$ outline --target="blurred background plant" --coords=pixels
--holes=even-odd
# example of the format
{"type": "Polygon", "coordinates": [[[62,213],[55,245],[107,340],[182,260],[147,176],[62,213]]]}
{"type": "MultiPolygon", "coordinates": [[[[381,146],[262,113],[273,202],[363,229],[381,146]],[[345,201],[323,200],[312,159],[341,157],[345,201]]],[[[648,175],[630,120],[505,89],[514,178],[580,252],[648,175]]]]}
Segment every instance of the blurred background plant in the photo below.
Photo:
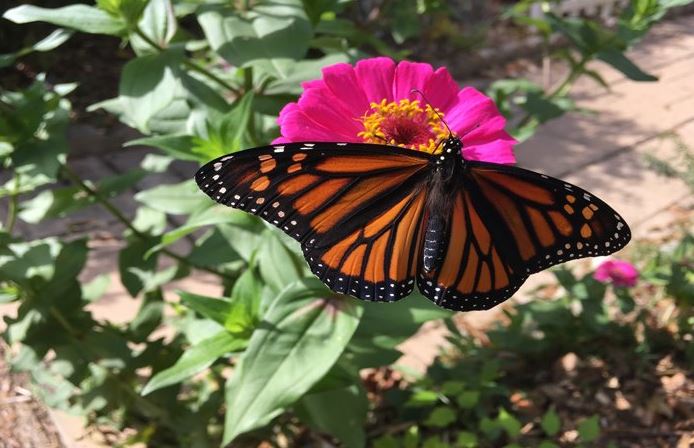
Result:
{"type": "MultiPolygon", "coordinates": [[[[0,61],[4,81],[0,93],[0,196],[6,211],[0,232],[0,302],[18,304],[17,316],[5,318],[9,360],[14,370],[27,372],[47,405],[87,416],[89,423],[120,446],[141,443],[151,446],[218,446],[222,444],[285,446],[340,443],[347,447],[549,446],[577,442],[589,446],[601,437],[599,416],[572,407],[559,382],[579,377],[585,395],[623,400],[625,413],[634,402],[650,399],[651,390],[622,391],[619,385],[636,375],[655,377],[654,371],[692,365],[693,237],[662,248],[639,248],[640,283],[632,289],[613,287],[562,268],[555,271],[556,283],[536,291],[537,300],[514,307],[497,327],[481,335],[417,294],[386,307],[336,296],[311,277],[296,243],[252,216],[211,205],[191,181],[153,186],[136,194],[137,211],[122,210],[115,198],[127,189],[183,161],[199,164],[223,154],[266,143],[277,135],[276,117],[281,107],[301,94],[301,82],[319,77],[321,67],[374,54],[416,57],[445,41],[448,51],[472,50],[499,36],[533,35],[541,39],[542,52],[568,64],[564,78],[550,88],[524,79],[495,79],[487,88],[520,140],[530,137],[540,125],[577,108],[569,96],[575,81],[588,77],[609,88],[590,62],[602,61],[636,82],[656,80],[624,55],[671,8],[690,1],[632,0],[611,24],[587,17],[566,18],[552,13],[554,2],[488,2],[285,0],[227,2],[179,0],[98,0],[95,5],[57,1],[17,6],[4,12],[0,61]],[[27,239],[16,224],[36,225],[95,206],[104,208],[124,229],[118,259],[120,280],[129,294],[140,299],[138,316],[123,325],[95,317],[89,306],[102,298],[110,280],[103,274],[86,283],[78,280],[93,247],[89,237],[62,236],[27,239]],[[93,119],[111,123],[113,117],[142,134],[126,145],[156,147],[136,170],[92,181],[83,179],[71,165],[66,132],[71,118],[93,119]],[[391,368],[402,353],[396,348],[426,322],[445,318],[451,345],[423,375],[391,368]],[[54,81],[81,71],[94,74],[94,54],[79,54],[62,65],[60,49],[82,38],[116,74],[114,97],[103,101],[102,76],[76,84],[54,81]],[[182,278],[205,273],[223,287],[222,297],[206,297],[182,289],[175,300],[165,300],[164,289],[182,278]],[[84,89],[76,111],[70,108],[75,89],[84,89]],[[191,237],[194,246],[183,253],[176,244],[191,237]]],[[[427,59],[445,58],[445,50],[427,59]]]]}

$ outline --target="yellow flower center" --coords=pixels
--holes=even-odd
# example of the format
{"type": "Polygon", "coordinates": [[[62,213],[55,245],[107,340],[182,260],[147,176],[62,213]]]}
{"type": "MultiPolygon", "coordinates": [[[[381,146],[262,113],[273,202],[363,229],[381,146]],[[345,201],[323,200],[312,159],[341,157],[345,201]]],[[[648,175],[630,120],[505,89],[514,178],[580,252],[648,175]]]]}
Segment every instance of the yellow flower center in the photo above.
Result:
{"type": "Polygon", "coordinates": [[[408,99],[403,99],[398,102],[388,102],[384,99],[379,103],[370,103],[371,110],[362,118],[364,130],[357,135],[369,143],[388,144],[421,151],[432,153],[436,150],[437,144],[442,139],[448,136],[448,131],[442,121],[443,115],[438,109],[434,110],[429,104],[423,110],[418,100],[412,101],[408,99]]]}

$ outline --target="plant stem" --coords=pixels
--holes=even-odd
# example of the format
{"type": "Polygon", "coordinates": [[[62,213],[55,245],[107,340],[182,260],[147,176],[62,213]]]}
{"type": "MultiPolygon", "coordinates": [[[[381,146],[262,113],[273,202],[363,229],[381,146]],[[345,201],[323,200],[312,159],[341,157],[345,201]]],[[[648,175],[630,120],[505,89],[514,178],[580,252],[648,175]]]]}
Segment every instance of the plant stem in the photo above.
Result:
{"type": "MultiPolygon", "coordinates": [[[[97,190],[86,183],[70,168],[66,164],[61,166],[63,174],[99,203],[120,222],[124,225],[138,238],[145,240],[149,239],[150,237],[136,228],[126,216],[98,192],[97,190]]],[[[228,274],[213,268],[206,266],[201,266],[193,263],[185,257],[169,250],[163,247],[160,252],[168,257],[185,264],[190,267],[216,275],[223,278],[231,278],[228,274]]]]}
{"type": "MultiPolygon", "coordinates": [[[[191,70],[197,72],[215,82],[224,88],[228,90],[238,97],[244,93],[229,83],[202,66],[184,57],[182,63],[191,70]]],[[[148,36],[137,26],[134,30],[135,34],[137,35],[153,48],[160,52],[166,51],[163,47],[158,44],[148,36]]]]}
{"type": "Polygon", "coordinates": [[[19,200],[20,178],[16,172],[14,175],[14,183],[13,190],[10,196],[8,206],[8,214],[6,224],[5,226],[8,233],[11,234],[13,230],[16,223],[18,210],[19,206],[19,200]]]}

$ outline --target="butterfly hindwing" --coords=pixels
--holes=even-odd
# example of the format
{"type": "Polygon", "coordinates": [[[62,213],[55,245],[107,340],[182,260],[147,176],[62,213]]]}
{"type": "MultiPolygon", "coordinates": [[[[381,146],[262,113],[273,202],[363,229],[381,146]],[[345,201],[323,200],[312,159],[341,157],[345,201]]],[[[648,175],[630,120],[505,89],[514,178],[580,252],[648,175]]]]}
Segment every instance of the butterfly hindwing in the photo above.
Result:
{"type": "Polygon", "coordinates": [[[468,166],[464,176],[459,180],[456,197],[449,221],[447,252],[441,267],[432,275],[420,275],[419,287],[425,295],[441,306],[458,310],[487,309],[509,298],[531,274],[572,259],[609,254],[624,247],[630,239],[630,231],[623,219],[610,207],[600,199],[580,188],[564,181],[516,167],[478,162],[467,162],[468,166]]]}
{"type": "Polygon", "coordinates": [[[326,143],[295,143],[258,148],[221,157],[203,166],[195,177],[201,189],[216,201],[254,214],[273,224],[301,243],[305,256],[313,271],[334,291],[353,295],[366,300],[394,300],[404,297],[412,291],[419,255],[423,217],[427,193],[425,187],[430,159],[430,155],[388,146],[326,143]]]}

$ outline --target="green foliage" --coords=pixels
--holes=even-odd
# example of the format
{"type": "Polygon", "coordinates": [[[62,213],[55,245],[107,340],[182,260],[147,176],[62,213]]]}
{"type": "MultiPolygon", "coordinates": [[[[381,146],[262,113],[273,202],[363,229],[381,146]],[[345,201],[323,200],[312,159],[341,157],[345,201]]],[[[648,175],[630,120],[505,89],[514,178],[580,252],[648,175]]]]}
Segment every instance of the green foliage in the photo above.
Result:
{"type": "MultiPolygon", "coordinates": [[[[600,414],[583,414],[578,418],[568,417],[576,408],[560,399],[541,410],[522,402],[537,399],[558,360],[569,353],[581,359],[609,359],[622,355],[614,368],[619,371],[622,362],[637,369],[646,369],[666,354],[681,360],[683,367],[691,364],[692,356],[690,344],[692,315],[691,302],[694,292],[689,289],[672,288],[672,283],[683,287],[685,282],[672,271],[692,259],[692,238],[688,235],[678,244],[666,249],[651,249],[641,274],[649,286],[642,291],[609,288],[593,280],[592,273],[579,277],[564,268],[553,271],[564,292],[554,299],[536,298],[507,312],[508,321],[486,332],[487,341],[481,345],[473,335],[461,332],[453,322],[447,320],[452,348],[442,353],[424,375],[402,390],[391,390],[386,395],[387,403],[384,408],[397,413],[396,421],[421,422],[421,428],[413,425],[420,437],[435,446],[538,446],[549,448],[560,446],[565,431],[575,431],[581,444],[592,447],[601,437],[600,414]],[[651,323],[658,319],[653,303],[666,300],[678,303],[677,311],[655,329],[651,323]],[[639,328],[650,328],[641,335],[639,328]]],[[[409,430],[402,430],[376,439],[379,446],[404,446],[409,430]]]]}
{"type": "MultiPolygon", "coordinates": [[[[310,274],[295,242],[250,215],[211,205],[191,181],[152,186],[134,195],[140,207],[128,217],[112,200],[152,174],[164,173],[174,159],[202,163],[219,155],[268,142],[278,134],[275,120],[279,110],[301,92],[301,82],[318,78],[324,65],[356,60],[367,49],[402,58],[371,29],[349,19],[348,3],[332,0],[262,0],[254,2],[143,0],[98,0],[95,5],[77,4],[52,9],[22,4],[3,13],[14,23],[45,22],[61,27],[35,44],[0,58],[0,67],[9,67],[28,53],[50,51],[65,42],[74,31],[112,36],[132,48],[134,57],[123,66],[117,96],[90,107],[107,111],[145,135],[125,146],[147,145],[162,152],[128,173],[91,182],[80,179],[67,162],[68,148],[65,136],[71,109],[66,97],[75,85],[49,85],[40,74],[32,85],[20,91],[0,90],[0,162],[4,173],[0,193],[8,208],[0,233],[0,303],[17,302],[17,317],[6,318],[5,340],[17,348],[11,367],[29,373],[47,404],[86,416],[94,428],[133,429],[136,435],[118,443],[154,446],[211,446],[296,437],[297,424],[347,447],[376,446],[432,447],[522,444],[527,422],[542,428],[540,446],[551,447],[563,428],[576,426],[552,410],[530,419],[518,413],[510,397],[508,356],[528,363],[582,350],[609,335],[613,344],[648,355],[659,347],[661,339],[638,340],[630,329],[615,321],[602,300],[609,289],[587,277],[577,278],[568,271],[556,271],[566,294],[554,301],[535,301],[518,307],[509,316],[509,325],[489,332],[490,346],[483,349],[453,328],[449,313],[417,294],[393,304],[365,303],[331,293],[310,274]],[[110,283],[106,275],[85,282],[84,266],[92,248],[87,239],[61,238],[27,239],[18,233],[17,222],[31,226],[99,205],[126,228],[117,258],[121,285],[141,304],[136,315],[124,324],[94,317],[89,306],[103,297],[110,283]],[[402,356],[398,346],[429,321],[444,318],[453,331],[451,342],[465,358],[460,364],[437,362],[423,379],[385,397],[401,420],[421,422],[390,434],[373,436],[368,423],[379,411],[367,397],[360,370],[391,365],[402,356]],[[216,278],[221,290],[214,298],[184,290],[171,297],[170,283],[201,271],[216,278]],[[184,239],[192,243],[189,251],[178,248],[184,239]]],[[[564,34],[571,45],[555,55],[571,65],[569,77],[552,92],[525,80],[499,80],[489,89],[503,113],[513,119],[516,134],[527,139],[539,125],[576,108],[568,96],[571,84],[584,74],[607,86],[588,63],[601,59],[634,80],[653,79],[623,55],[668,9],[682,1],[637,1],[621,16],[615,30],[591,21],[551,17],[532,23],[547,37],[554,32],[564,34]]],[[[643,274],[687,311],[692,307],[690,238],[673,251],[659,253],[643,274]]],[[[420,36],[420,19],[425,15],[445,16],[447,4],[435,1],[388,3],[386,30],[397,44],[420,36]]],[[[598,420],[590,417],[577,426],[582,443],[590,443],[600,437],[598,420]]],[[[672,344],[684,352],[692,315],[682,312],[672,344]]],[[[616,297],[624,314],[641,312],[627,291],[616,297]]],[[[513,18],[522,23],[522,7],[513,18]]]]}

